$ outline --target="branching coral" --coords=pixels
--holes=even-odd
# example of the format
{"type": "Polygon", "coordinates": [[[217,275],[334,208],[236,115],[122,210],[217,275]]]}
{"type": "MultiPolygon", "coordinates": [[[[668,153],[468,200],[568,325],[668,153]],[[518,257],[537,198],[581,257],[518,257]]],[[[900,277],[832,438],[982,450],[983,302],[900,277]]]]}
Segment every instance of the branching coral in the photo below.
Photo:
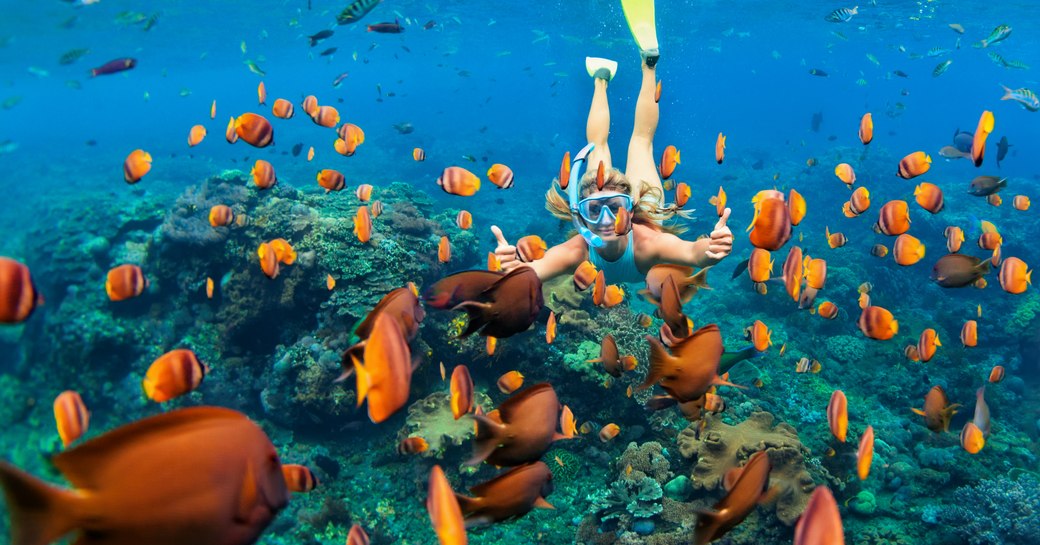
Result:
{"type": "Polygon", "coordinates": [[[1036,536],[1040,534],[1040,479],[1030,473],[1020,473],[1015,481],[1005,476],[983,480],[974,485],[960,487],[953,493],[953,503],[940,511],[938,520],[954,531],[961,539],[972,545],[1023,545],[1036,543],[1036,536]]]}

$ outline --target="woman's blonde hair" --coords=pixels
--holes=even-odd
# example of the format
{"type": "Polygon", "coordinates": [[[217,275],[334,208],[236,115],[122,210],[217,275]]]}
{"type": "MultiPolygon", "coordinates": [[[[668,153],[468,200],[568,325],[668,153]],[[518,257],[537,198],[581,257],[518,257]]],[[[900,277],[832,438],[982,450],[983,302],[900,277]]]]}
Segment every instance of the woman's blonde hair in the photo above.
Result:
{"type": "MultiPolygon", "coordinates": [[[[665,220],[670,219],[675,215],[673,211],[660,207],[664,201],[663,191],[641,180],[638,194],[633,192],[632,183],[621,171],[615,168],[610,168],[604,172],[603,190],[611,190],[631,195],[635,201],[632,212],[632,221],[660,232],[679,234],[687,231],[684,227],[677,225],[664,225],[665,220]]],[[[567,222],[573,221],[568,197],[557,189],[560,186],[556,182],[546,193],[546,208],[554,217],[567,222]]],[[[596,170],[588,169],[579,181],[579,200],[599,190],[596,181],[597,174],[596,170]]]]}

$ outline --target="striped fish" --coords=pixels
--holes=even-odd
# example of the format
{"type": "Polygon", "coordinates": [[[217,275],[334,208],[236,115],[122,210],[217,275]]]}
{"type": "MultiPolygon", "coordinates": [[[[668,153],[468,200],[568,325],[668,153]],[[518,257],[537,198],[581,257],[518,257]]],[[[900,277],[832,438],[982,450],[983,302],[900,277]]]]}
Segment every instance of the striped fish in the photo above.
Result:
{"type": "Polygon", "coordinates": [[[1011,34],[1013,28],[1008,25],[999,25],[993,30],[989,36],[975,45],[976,48],[984,48],[991,44],[1004,40],[1011,34]]]}
{"type": "Polygon", "coordinates": [[[355,0],[342,11],[337,17],[337,23],[341,25],[357,22],[366,15],[382,1],[380,0],[355,0]]]}
{"type": "Polygon", "coordinates": [[[927,57],[936,57],[944,55],[950,52],[952,50],[945,48],[937,47],[930,48],[926,54],[927,57]]]}
{"type": "Polygon", "coordinates": [[[938,77],[945,73],[948,69],[951,64],[952,64],[952,60],[947,60],[942,63],[936,66],[932,73],[933,77],[938,77]]]}
{"type": "Polygon", "coordinates": [[[1031,67],[1022,61],[1016,60],[1005,61],[1004,66],[1007,68],[1023,70],[1027,70],[1031,67]]]}
{"type": "Polygon", "coordinates": [[[858,6],[851,8],[840,8],[833,11],[825,17],[825,21],[838,23],[850,21],[854,15],[858,14],[858,6]]]}
{"type": "Polygon", "coordinates": [[[1007,68],[1007,61],[1000,55],[994,51],[990,51],[986,54],[990,59],[993,62],[999,66],[1007,68]]]}
{"type": "Polygon", "coordinates": [[[1000,100],[1013,100],[1017,102],[1024,108],[1032,112],[1040,110],[1040,101],[1034,92],[1027,88],[1011,89],[1005,86],[1001,85],[1006,94],[1000,100]]]}

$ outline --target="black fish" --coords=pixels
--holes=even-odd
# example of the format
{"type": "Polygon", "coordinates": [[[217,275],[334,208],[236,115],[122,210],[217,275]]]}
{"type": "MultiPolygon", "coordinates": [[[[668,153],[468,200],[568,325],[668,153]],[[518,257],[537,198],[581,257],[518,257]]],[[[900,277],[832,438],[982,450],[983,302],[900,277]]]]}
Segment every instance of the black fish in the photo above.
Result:
{"type": "Polygon", "coordinates": [[[311,48],[321,41],[330,37],[335,33],[331,30],[323,30],[315,34],[308,36],[310,43],[311,48]]]}
{"type": "Polygon", "coordinates": [[[829,75],[828,73],[820,69],[814,68],[813,68],[809,70],[809,74],[814,76],[821,77],[828,77],[829,75]]]}
{"type": "Polygon", "coordinates": [[[818,133],[823,120],[823,116],[822,112],[817,112],[812,115],[811,122],[811,130],[818,133]]]}
{"type": "Polygon", "coordinates": [[[392,23],[388,22],[382,22],[367,26],[367,32],[388,33],[401,33],[405,30],[396,20],[392,23]]]}
{"type": "Polygon", "coordinates": [[[337,47],[333,47],[325,50],[320,53],[319,56],[326,56],[334,54],[338,49],[337,47]]]}
{"type": "Polygon", "coordinates": [[[947,254],[938,260],[933,267],[930,279],[942,287],[951,288],[965,287],[974,283],[990,271],[990,260],[981,260],[976,257],[962,254],[947,254]]]}
{"type": "Polygon", "coordinates": [[[341,25],[352,23],[358,21],[371,11],[381,0],[356,0],[345,8],[337,17],[337,23],[341,25]]]}
{"type": "Polygon", "coordinates": [[[960,131],[959,128],[955,131],[953,138],[953,146],[961,152],[970,153],[974,138],[972,133],[964,131],[960,131]]]}
{"type": "Polygon", "coordinates": [[[754,163],[752,165],[752,169],[755,170],[762,170],[764,166],[764,161],[763,159],[759,159],[754,163]]]}
{"type": "Polygon", "coordinates": [[[909,78],[908,74],[900,70],[894,70],[893,73],[896,76],[904,78],[909,78]]]}
{"type": "Polygon", "coordinates": [[[119,58],[111,61],[91,70],[92,77],[96,77],[100,75],[107,75],[129,70],[135,67],[137,62],[135,58],[119,58]]]}
{"type": "Polygon", "coordinates": [[[292,148],[292,154],[294,157],[298,157],[302,151],[303,145],[303,143],[296,143],[292,148]]]}
{"type": "Polygon", "coordinates": [[[1002,136],[997,145],[998,151],[996,161],[998,167],[1000,167],[1000,161],[1004,159],[1007,156],[1008,148],[1012,146],[1009,144],[1006,136],[1002,136]]]}
{"type": "Polygon", "coordinates": [[[431,20],[426,23],[423,25],[424,30],[429,30],[435,27],[437,23],[433,20],[431,20]]]}
{"type": "Polygon", "coordinates": [[[1007,186],[1007,178],[1000,178],[993,176],[978,176],[971,181],[968,192],[973,195],[985,197],[998,192],[1007,186]]]}

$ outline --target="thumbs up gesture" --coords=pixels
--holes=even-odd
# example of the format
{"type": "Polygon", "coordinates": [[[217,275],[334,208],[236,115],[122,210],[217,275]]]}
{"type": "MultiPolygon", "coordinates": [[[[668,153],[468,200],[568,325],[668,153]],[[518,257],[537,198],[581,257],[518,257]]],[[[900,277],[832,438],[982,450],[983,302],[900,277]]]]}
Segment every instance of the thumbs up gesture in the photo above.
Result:
{"type": "Polygon", "coordinates": [[[726,208],[710,234],[710,240],[709,247],[705,254],[708,258],[719,261],[729,255],[732,251],[733,237],[732,233],[727,224],[731,212],[731,208],[726,208]]]}
{"type": "Polygon", "coordinates": [[[519,261],[516,247],[508,242],[500,228],[496,225],[492,225],[491,230],[497,241],[497,245],[494,252],[498,259],[502,267],[502,272],[508,272],[522,263],[519,261]]]}

